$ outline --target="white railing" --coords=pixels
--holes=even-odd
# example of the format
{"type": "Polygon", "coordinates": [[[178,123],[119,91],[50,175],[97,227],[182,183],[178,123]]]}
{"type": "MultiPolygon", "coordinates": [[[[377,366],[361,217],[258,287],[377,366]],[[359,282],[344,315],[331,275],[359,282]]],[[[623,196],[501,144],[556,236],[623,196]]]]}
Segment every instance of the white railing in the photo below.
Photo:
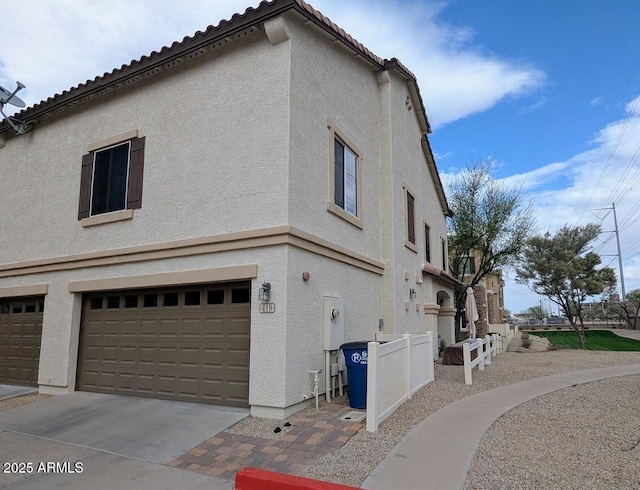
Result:
{"type": "Polygon", "coordinates": [[[478,365],[480,370],[484,371],[485,363],[490,365],[492,355],[499,353],[498,346],[501,342],[501,336],[498,334],[486,335],[484,339],[478,339],[474,342],[465,342],[463,345],[463,353],[465,380],[466,385],[472,385],[472,369],[478,365]],[[475,359],[471,360],[471,352],[477,351],[477,355],[475,359]]]}
{"type": "Polygon", "coordinates": [[[507,350],[509,344],[513,338],[514,334],[518,331],[517,325],[514,332],[509,324],[489,324],[488,329],[488,333],[492,334],[495,333],[500,334],[502,338],[501,344],[499,348],[499,353],[507,350]]]}
{"type": "Polygon", "coordinates": [[[421,388],[434,379],[434,370],[432,358],[432,337],[430,333],[414,335],[409,334],[399,335],[378,335],[376,340],[392,340],[386,343],[368,342],[367,389],[366,402],[367,420],[366,427],[367,431],[374,432],[378,429],[379,424],[390,415],[405,401],[421,388]]]}
{"type": "MultiPolygon", "coordinates": [[[[505,351],[508,347],[508,346],[513,339],[514,335],[514,331],[510,329],[507,331],[506,340],[506,346],[505,351]]],[[[518,328],[518,327],[516,325],[515,330],[516,333],[518,328]]]]}

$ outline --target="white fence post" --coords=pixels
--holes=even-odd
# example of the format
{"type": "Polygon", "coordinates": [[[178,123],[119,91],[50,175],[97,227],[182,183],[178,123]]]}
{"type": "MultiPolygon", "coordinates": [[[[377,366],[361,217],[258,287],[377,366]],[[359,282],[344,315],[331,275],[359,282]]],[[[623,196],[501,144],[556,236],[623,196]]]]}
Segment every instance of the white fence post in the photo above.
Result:
{"type": "Polygon", "coordinates": [[[378,427],[378,355],[378,348],[380,344],[377,342],[368,342],[367,374],[366,410],[366,430],[374,433],[378,427]]]}
{"type": "Polygon", "coordinates": [[[411,349],[411,334],[404,334],[403,336],[406,346],[406,367],[407,371],[406,384],[406,389],[407,397],[409,400],[412,396],[411,377],[411,366],[412,368],[411,359],[412,354],[411,349]]]}
{"type": "MultiPolygon", "coordinates": [[[[430,381],[434,381],[435,377],[434,368],[434,363],[432,359],[428,364],[428,372],[427,379],[430,381]]],[[[429,347],[432,351],[433,347],[433,337],[431,332],[427,332],[429,347]]]]}
{"type": "Polygon", "coordinates": [[[483,371],[484,371],[484,363],[485,353],[484,345],[486,341],[486,339],[478,339],[479,341],[479,345],[477,349],[477,359],[479,359],[479,369],[483,371]]]}
{"type": "Polygon", "coordinates": [[[472,384],[472,375],[471,371],[472,369],[471,365],[470,346],[466,341],[463,345],[463,358],[464,364],[465,382],[468,386],[472,384]]]}
{"type": "Polygon", "coordinates": [[[492,341],[491,343],[492,338],[488,333],[485,337],[486,346],[486,351],[485,358],[487,359],[487,363],[490,364],[492,359],[492,341]]]}

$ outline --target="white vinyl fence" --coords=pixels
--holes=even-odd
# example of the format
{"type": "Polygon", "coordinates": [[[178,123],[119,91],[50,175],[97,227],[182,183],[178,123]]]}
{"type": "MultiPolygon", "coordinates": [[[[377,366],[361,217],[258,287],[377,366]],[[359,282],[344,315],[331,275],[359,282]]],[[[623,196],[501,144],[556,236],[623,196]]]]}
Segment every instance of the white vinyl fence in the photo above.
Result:
{"type": "Polygon", "coordinates": [[[502,344],[499,351],[506,351],[510,342],[518,331],[518,327],[516,324],[515,329],[511,329],[511,326],[507,324],[490,324],[488,330],[489,334],[497,333],[501,335],[502,339],[502,344]]]}
{"type": "Polygon", "coordinates": [[[386,343],[374,342],[368,342],[367,389],[366,407],[367,415],[366,430],[372,432],[376,432],[379,424],[390,415],[405,401],[421,388],[434,379],[434,370],[432,356],[432,337],[430,332],[425,334],[379,335],[375,338],[381,341],[390,340],[386,343]]]}
{"type": "Polygon", "coordinates": [[[499,347],[502,343],[502,337],[498,334],[486,335],[484,339],[478,339],[474,342],[467,342],[463,344],[463,354],[465,378],[465,383],[472,386],[472,370],[475,366],[479,366],[480,371],[485,369],[485,359],[487,364],[491,364],[491,356],[500,352],[499,347]],[[471,360],[471,352],[477,351],[477,355],[475,359],[471,360]]]}

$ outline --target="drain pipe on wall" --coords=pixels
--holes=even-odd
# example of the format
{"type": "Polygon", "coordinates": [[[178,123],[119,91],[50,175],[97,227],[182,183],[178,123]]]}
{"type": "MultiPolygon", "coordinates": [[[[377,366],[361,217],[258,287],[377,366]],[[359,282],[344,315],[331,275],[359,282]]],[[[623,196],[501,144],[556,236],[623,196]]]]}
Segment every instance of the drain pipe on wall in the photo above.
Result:
{"type": "Polygon", "coordinates": [[[325,385],[326,401],[331,404],[331,372],[330,368],[331,360],[331,351],[325,350],[325,385]]]}

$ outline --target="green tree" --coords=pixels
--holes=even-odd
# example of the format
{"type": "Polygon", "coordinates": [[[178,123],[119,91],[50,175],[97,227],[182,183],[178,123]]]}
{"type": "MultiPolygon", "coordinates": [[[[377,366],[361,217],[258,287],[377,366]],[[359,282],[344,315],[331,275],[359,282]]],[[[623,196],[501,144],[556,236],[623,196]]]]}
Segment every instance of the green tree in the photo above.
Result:
{"type": "Polygon", "coordinates": [[[636,330],[638,327],[638,316],[640,313],[640,289],[635,289],[626,294],[625,302],[617,301],[613,301],[610,299],[607,301],[608,311],[616,317],[622,320],[626,324],[628,328],[636,330]]]}
{"type": "Polygon", "coordinates": [[[528,308],[522,313],[529,316],[531,318],[538,320],[544,320],[548,315],[544,308],[540,305],[536,305],[528,308]]]}
{"type": "Polygon", "coordinates": [[[509,187],[494,178],[492,174],[495,166],[491,158],[472,162],[448,185],[447,196],[454,215],[447,220],[448,239],[449,269],[454,278],[464,285],[456,287],[454,293],[458,320],[464,307],[467,287],[475,287],[489,273],[514,266],[520,258],[526,241],[533,231],[535,221],[530,206],[524,206],[523,195],[519,186],[509,187]]]}
{"type": "Polygon", "coordinates": [[[585,349],[584,330],[584,305],[587,298],[600,294],[608,287],[612,286],[616,280],[614,271],[607,267],[598,267],[601,263],[600,255],[588,250],[590,242],[594,240],[600,232],[600,225],[590,224],[584,226],[570,227],[566,225],[557,231],[553,236],[549,233],[529,239],[524,251],[524,258],[517,270],[517,281],[528,286],[534,292],[544,296],[561,307],[565,315],[569,320],[578,337],[581,349],[585,349]]]}

